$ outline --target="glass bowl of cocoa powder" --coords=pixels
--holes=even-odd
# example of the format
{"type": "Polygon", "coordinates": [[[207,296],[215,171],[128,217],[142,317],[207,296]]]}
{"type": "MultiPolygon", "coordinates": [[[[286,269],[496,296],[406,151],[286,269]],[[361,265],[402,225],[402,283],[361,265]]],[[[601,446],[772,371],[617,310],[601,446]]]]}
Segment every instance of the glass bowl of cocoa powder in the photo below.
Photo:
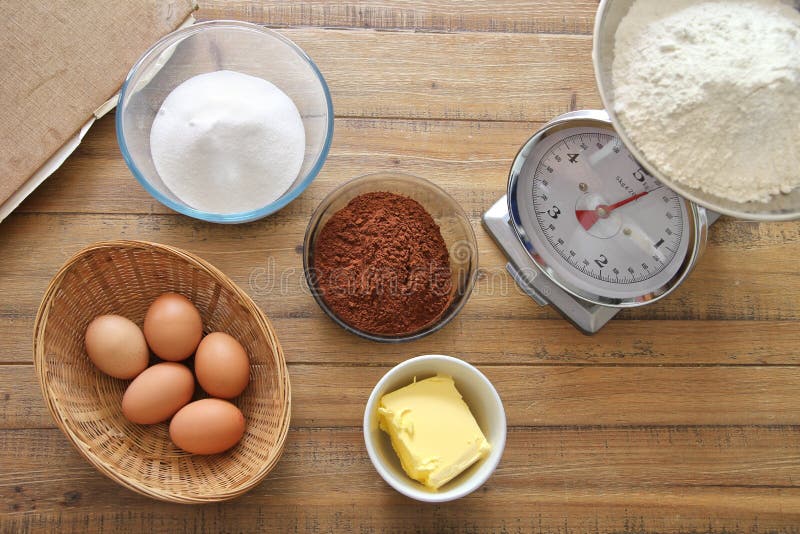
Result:
{"type": "Polygon", "coordinates": [[[478,264],[477,242],[470,221],[458,203],[442,189],[425,179],[403,173],[381,172],[358,177],[337,188],[323,200],[311,218],[305,236],[303,258],[306,280],[313,296],[326,314],[345,330],[367,339],[382,342],[401,342],[419,339],[440,329],[457,315],[469,298],[477,278],[478,264]]]}

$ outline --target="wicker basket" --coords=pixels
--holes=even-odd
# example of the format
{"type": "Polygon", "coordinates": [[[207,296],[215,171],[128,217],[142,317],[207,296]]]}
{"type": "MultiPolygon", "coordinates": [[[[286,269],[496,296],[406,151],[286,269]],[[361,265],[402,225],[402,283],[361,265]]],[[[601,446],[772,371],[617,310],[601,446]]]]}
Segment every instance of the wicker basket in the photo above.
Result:
{"type": "Polygon", "coordinates": [[[160,500],[183,503],[204,503],[235,498],[255,486],[274,468],[282,452],[290,421],[290,385],[283,353],[269,321],[248,295],[217,269],[187,252],[164,245],[143,242],[121,241],[95,244],[79,252],[56,274],[46,291],[37,316],[34,333],[34,363],[43,394],[55,421],[84,457],[105,475],[135,491],[160,500]],[[208,456],[191,455],[178,449],[169,439],[167,423],[145,426],[130,423],[122,416],[121,399],[129,382],[108,377],[95,368],[86,355],[83,342],[85,329],[96,315],[115,313],[129,318],[141,327],[148,305],[160,294],[172,291],[181,293],[195,303],[203,318],[205,331],[224,331],[234,336],[247,350],[251,363],[251,382],[243,394],[234,401],[245,416],[247,427],[241,443],[225,453],[208,456]]]}

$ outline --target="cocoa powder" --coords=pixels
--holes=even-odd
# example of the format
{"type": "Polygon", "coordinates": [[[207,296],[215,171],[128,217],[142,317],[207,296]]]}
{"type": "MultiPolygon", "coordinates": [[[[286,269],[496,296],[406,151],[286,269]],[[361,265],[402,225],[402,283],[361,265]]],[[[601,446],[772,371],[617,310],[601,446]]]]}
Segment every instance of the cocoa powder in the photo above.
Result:
{"type": "Polygon", "coordinates": [[[312,264],[316,286],[327,306],[344,322],[355,328],[372,334],[399,336],[415,333],[440,318],[450,304],[452,284],[448,250],[439,228],[429,213],[414,199],[388,192],[369,192],[356,197],[329,219],[317,237],[312,264]]]}

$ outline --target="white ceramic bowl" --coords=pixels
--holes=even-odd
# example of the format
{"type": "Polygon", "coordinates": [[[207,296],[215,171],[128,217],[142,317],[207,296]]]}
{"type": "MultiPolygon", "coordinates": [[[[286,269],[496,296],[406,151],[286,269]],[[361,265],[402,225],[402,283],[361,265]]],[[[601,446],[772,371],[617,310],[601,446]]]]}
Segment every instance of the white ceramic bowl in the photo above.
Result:
{"type": "Polygon", "coordinates": [[[502,401],[490,381],[475,367],[457,358],[441,355],[425,355],[409,359],[392,368],[379,381],[373,390],[366,405],[363,426],[365,443],[371,461],[382,478],[397,491],[413,499],[428,502],[446,502],[465,496],[482,486],[495,470],[502,456],[506,439],[506,419],[502,401]],[[469,407],[492,448],[489,455],[476,463],[437,491],[431,490],[406,475],[386,433],[380,430],[377,411],[380,399],[384,394],[394,391],[411,383],[415,376],[419,381],[437,374],[445,374],[453,377],[456,387],[469,407]]]}

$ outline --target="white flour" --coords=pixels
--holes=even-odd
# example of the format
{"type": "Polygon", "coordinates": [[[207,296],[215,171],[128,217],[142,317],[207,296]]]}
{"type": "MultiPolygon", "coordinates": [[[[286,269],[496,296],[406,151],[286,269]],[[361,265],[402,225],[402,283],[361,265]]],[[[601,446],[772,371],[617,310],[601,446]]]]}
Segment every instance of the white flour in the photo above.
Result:
{"type": "Polygon", "coordinates": [[[152,125],[150,139],[153,162],[165,185],[181,200],[196,209],[219,214],[245,212],[260,208],[278,199],[295,181],[302,165],[305,148],[305,131],[299,112],[290,98],[271,83],[259,78],[232,71],[218,71],[195,76],[176,87],[165,99],[152,125]]]}
{"type": "Polygon", "coordinates": [[[637,0],[620,25],[616,34],[613,73],[615,109],[629,136],[653,165],[676,181],[737,202],[768,200],[770,195],[788,192],[800,184],[800,12],[777,0],[637,0]]]}

